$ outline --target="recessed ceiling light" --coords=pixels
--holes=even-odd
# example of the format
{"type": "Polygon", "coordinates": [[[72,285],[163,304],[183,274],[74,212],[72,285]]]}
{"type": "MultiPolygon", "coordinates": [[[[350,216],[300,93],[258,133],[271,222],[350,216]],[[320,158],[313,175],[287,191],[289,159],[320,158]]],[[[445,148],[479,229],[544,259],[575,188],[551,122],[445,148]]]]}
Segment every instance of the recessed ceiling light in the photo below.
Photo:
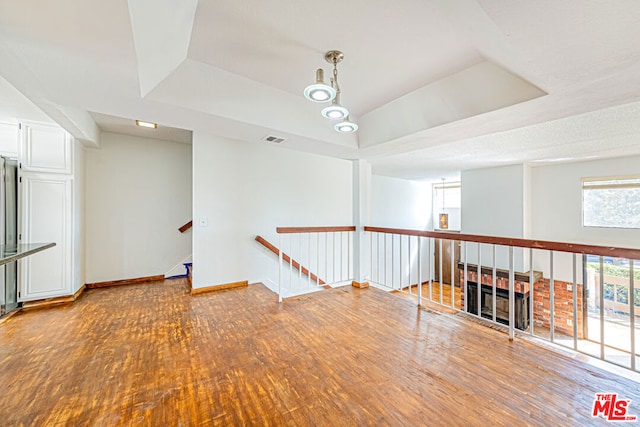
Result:
{"type": "Polygon", "coordinates": [[[156,129],[158,124],[149,122],[138,120],[136,120],[136,125],[142,127],[151,128],[156,129]]]}

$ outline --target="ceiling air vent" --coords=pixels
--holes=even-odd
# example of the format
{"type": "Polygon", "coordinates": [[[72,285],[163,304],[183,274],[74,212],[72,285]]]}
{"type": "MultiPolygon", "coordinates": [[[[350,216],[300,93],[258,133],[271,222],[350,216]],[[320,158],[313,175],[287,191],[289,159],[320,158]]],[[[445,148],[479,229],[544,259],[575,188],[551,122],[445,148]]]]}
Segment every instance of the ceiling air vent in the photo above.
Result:
{"type": "Polygon", "coordinates": [[[271,135],[268,135],[262,138],[265,141],[276,143],[281,143],[285,141],[285,138],[275,136],[271,135]]]}

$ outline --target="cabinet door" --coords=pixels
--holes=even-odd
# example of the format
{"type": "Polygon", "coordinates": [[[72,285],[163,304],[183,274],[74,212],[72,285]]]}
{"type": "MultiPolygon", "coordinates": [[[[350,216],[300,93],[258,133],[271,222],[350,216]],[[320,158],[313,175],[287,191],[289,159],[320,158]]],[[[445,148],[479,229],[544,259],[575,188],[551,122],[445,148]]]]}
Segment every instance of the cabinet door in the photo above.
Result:
{"type": "Polygon", "coordinates": [[[61,128],[55,125],[26,123],[22,123],[21,152],[20,158],[22,163],[22,168],[26,171],[50,173],[71,174],[71,137],[61,128]]]}
{"type": "Polygon", "coordinates": [[[0,154],[5,156],[12,157],[18,157],[19,128],[17,124],[4,123],[0,123],[0,154]]]}
{"type": "Polygon", "coordinates": [[[20,243],[33,243],[56,242],[55,247],[22,259],[20,263],[20,301],[33,300],[71,294],[71,262],[72,186],[73,182],[69,177],[39,174],[22,174],[20,186],[21,213],[22,221],[20,225],[21,233],[20,243]]]}

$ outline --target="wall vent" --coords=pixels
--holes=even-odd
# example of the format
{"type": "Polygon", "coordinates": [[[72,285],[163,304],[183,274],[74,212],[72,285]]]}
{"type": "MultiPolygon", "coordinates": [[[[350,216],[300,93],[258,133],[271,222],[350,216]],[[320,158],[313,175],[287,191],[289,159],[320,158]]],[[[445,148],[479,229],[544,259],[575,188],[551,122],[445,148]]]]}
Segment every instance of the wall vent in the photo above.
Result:
{"type": "Polygon", "coordinates": [[[268,135],[264,137],[263,136],[262,140],[275,143],[279,143],[278,144],[283,142],[287,139],[284,138],[271,135],[268,135]]]}

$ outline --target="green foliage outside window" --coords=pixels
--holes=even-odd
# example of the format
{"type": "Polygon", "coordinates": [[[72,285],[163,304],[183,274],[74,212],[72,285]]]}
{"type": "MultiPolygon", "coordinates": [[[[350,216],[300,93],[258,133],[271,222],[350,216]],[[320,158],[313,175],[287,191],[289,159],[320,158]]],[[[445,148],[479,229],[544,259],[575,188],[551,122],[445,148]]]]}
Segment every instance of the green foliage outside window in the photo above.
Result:
{"type": "Polygon", "coordinates": [[[604,286],[604,298],[605,300],[614,301],[615,290],[615,286],[614,285],[605,283],[604,286]]]}
{"type": "MultiPolygon", "coordinates": [[[[605,275],[618,277],[629,278],[630,276],[630,271],[629,267],[612,265],[610,264],[603,264],[603,271],[605,275]]],[[[599,272],[599,263],[595,262],[587,262],[586,265],[588,269],[592,269],[599,272]]],[[[640,280],[640,262],[637,262],[636,268],[634,271],[634,277],[636,280],[640,280]]]]}
{"type": "Polygon", "coordinates": [[[628,304],[629,302],[629,289],[627,286],[623,286],[617,285],[619,286],[615,286],[616,302],[624,304],[628,304]]]}
{"type": "MultiPolygon", "coordinates": [[[[604,288],[604,300],[614,301],[614,294],[615,296],[615,301],[624,304],[629,304],[629,286],[621,285],[617,285],[605,283],[604,288]]],[[[609,276],[627,278],[630,276],[630,269],[628,267],[605,264],[603,266],[603,271],[605,276],[609,276]]],[[[634,305],[640,308],[640,265],[638,265],[636,270],[634,270],[634,305]]],[[[585,264],[588,268],[599,272],[599,263],[592,263],[590,262],[585,264]]]]}

